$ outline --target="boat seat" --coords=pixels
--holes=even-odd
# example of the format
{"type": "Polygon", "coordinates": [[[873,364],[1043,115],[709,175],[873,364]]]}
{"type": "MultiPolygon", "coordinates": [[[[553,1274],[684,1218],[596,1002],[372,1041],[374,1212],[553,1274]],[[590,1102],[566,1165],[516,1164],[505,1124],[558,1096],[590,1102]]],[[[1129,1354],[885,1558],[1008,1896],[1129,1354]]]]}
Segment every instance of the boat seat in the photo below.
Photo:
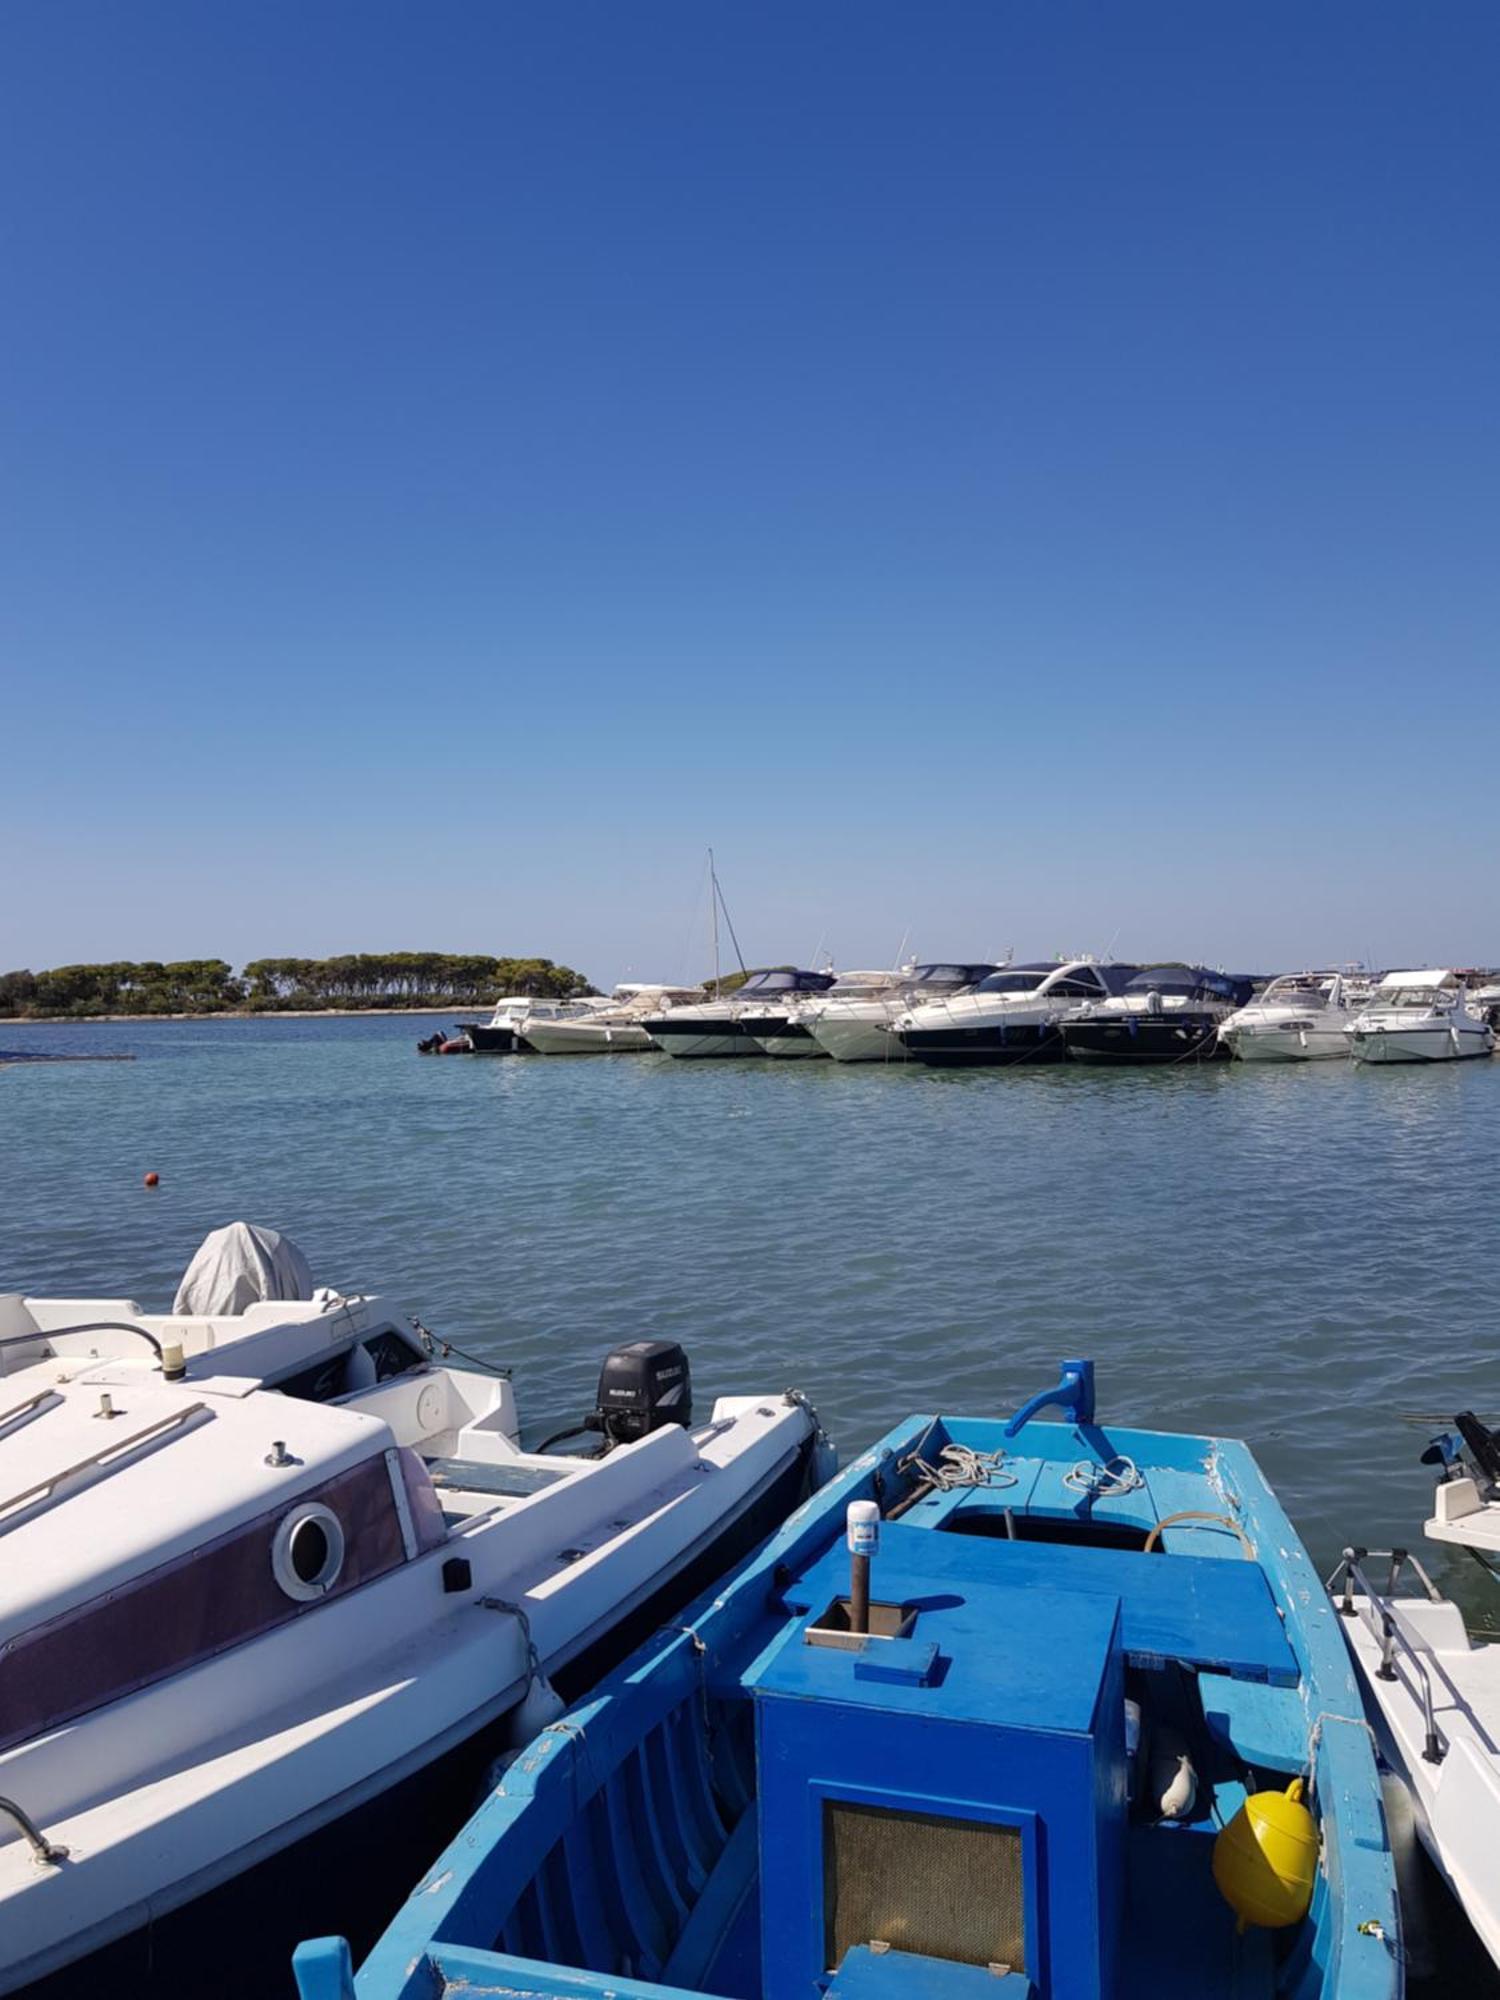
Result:
{"type": "MultiPolygon", "coordinates": [[[[1122,1642],[1126,1655],[1142,1666],[1175,1661],[1203,1670],[1286,1688],[1299,1684],[1300,1671],[1262,1569],[1257,1563],[1181,1553],[1169,1554],[960,1536],[899,1522],[884,1524],[871,1583],[874,1595],[901,1591],[901,1573],[922,1578],[928,1591],[950,1576],[956,1585],[973,1582],[978,1561],[995,1582],[1044,1592],[1061,1590],[1119,1598],[1122,1642]]],[[[840,1546],[821,1559],[788,1593],[793,1608],[817,1611],[847,1587],[848,1557],[840,1546]]]]}

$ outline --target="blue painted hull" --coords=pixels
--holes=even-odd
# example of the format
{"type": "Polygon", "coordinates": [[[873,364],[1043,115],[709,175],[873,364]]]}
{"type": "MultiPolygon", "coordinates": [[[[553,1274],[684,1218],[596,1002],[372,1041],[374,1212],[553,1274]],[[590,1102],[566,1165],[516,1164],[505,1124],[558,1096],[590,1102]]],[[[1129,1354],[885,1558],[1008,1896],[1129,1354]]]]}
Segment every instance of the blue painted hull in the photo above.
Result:
{"type": "MultiPolygon", "coordinates": [[[[1066,2000],[1088,1993],[1140,2000],[1399,2000],[1403,1979],[1395,1883],[1371,1743],[1338,1621],[1292,1527],[1242,1444],[1093,1425],[1032,1423],[1010,1444],[998,1423],[913,1418],[806,1503],[764,1548],[525,1751],[461,1836],[431,1866],[354,1983],[336,1944],[304,1947],[298,1970],[305,2000],[429,2000],[464,1987],[548,2000],[652,2000],[698,1992],[740,2000],[882,2000],[888,1994],[1066,2000]],[[828,1887],[828,1822],[799,1802],[808,1788],[831,1799],[955,1800],[953,1825],[995,1820],[1029,1857],[1023,1928],[1026,1971],[1000,1977],[957,1947],[819,1953],[828,1887]],[[1239,1931],[1211,1876],[1216,1835],[1253,1789],[1277,1789],[1310,1774],[1322,1852],[1308,1913],[1283,1931],[1239,1931]],[[875,1498],[884,1516],[875,1579],[915,1623],[886,1648],[824,1640],[848,1566],[842,1539],[847,1503],[875,1498]],[[1122,1804],[1121,1688],[1144,1701],[1161,1736],[1179,1728],[1195,1762],[1197,1792],[1179,1820],[1122,1804]],[[981,1480],[946,1487],[925,1477],[945,1448],[998,1455],[981,1480]],[[1071,1799],[1060,1776],[1093,1740],[1096,1775],[1071,1799]],[[1005,1800],[1039,1758],[1031,1804],[1005,1800]],[[942,1773],[944,1729],[955,1732],[956,1760],[942,1773]],[[837,1760],[853,1743],[858,1783],[837,1760]],[[1079,1864],[1097,1832],[1093,1875],[1079,1864]]],[[[956,1932],[970,1919],[962,1891],[947,1906],[956,1932]]]]}

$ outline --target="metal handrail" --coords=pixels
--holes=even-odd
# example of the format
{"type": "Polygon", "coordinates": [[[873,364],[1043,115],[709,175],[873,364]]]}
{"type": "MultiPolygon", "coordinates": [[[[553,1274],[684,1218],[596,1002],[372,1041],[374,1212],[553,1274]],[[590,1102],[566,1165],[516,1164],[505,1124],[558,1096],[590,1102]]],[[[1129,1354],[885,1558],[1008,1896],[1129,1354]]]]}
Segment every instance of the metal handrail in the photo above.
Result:
{"type": "Polygon", "coordinates": [[[12,1818],[31,1847],[38,1865],[56,1866],[67,1858],[68,1850],[48,1840],[27,1813],[15,1801],[0,1795],[0,1810],[12,1818]]]}
{"type": "Polygon", "coordinates": [[[42,1404],[54,1399],[62,1401],[55,1387],[49,1386],[34,1394],[20,1403],[0,1412],[0,1430],[4,1429],[24,1416],[37,1410],[42,1404]]]}
{"type": "MultiPolygon", "coordinates": [[[[18,1493],[0,1500],[0,1515],[9,1515],[31,1502],[47,1497],[64,1481],[74,1476],[107,1464],[139,1447],[156,1441],[187,1423],[206,1409],[208,1405],[198,1401],[153,1423],[60,1470],[18,1493]]],[[[13,1523],[0,1522],[0,1534],[13,1523]]]]}
{"type": "Polygon", "coordinates": [[[147,1329],[132,1322],[111,1320],[51,1328],[39,1328],[33,1332],[0,1338],[0,1349],[51,1342],[54,1338],[108,1331],[124,1332],[145,1340],[152,1348],[159,1362],[162,1357],[162,1342],[147,1329]]]}
{"type": "Polygon", "coordinates": [[[1328,1581],[1329,1594],[1337,1598],[1342,1584],[1342,1599],[1335,1604],[1339,1615],[1348,1618],[1359,1617],[1381,1644],[1381,1658],[1374,1677],[1387,1682],[1397,1680],[1393,1654],[1399,1648],[1420,1685],[1425,1727],[1424,1761],[1436,1764],[1443,1760],[1449,1746],[1436,1725],[1431,1678],[1426,1664],[1396,1623],[1394,1602],[1403,1567],[1410,1565],[1431,1602],[1440,1603],[1444,1600],[1419,1560],[1406,1549],[1379,1550],[1351,1547],[1344,1550],[1340,1564],[1328,1581]],[[1389,1558],[1390,1572],[1385,1596],[1372,1585],[1361,1565],[1372,1556],[1389,1558]],[[1354,1602],[1356,1585],[1365,1602],[1362,1607],[1354,1602]]]}

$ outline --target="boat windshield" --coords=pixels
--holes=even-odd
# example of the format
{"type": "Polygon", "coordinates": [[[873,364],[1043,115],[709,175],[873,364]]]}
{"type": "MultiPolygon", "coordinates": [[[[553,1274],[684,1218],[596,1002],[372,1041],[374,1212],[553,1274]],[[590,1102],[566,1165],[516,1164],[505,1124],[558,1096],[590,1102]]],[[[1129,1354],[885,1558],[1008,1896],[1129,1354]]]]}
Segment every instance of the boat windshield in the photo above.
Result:
{"type": "Polygon", "coordinates": [[[1260,997],[1261,1005],[1292,1004],[1309,1009],[1322,1008],[1328,1003],[1334,981],[1334,975],[1286,975],[1274,979],[1265,989],[1260,997]]]}
{"type": "Polygon", "coordinates": [[[1451,1005],[1454,997],[1452,990],[1427,986],[1399,988],[1379,992],[1370,1003],[1378,1008],[1428,1010],[1451,1005]]]}
{"type": "Polygon", "coordinates": [[[978,982],[974,991],[985,994],[1009,994],[1036,992],[1048,977],[1059,969],[1055,963],[1003,968],[992,973],[978,982]]]}
{"type": "Polygon", "coordinates": [[[996,968],[988,964],[931,963],[917,966],[907,983],[913,987],[931,988],[935,987],[952,988],[973,985],[993,974],[996,968]]]}

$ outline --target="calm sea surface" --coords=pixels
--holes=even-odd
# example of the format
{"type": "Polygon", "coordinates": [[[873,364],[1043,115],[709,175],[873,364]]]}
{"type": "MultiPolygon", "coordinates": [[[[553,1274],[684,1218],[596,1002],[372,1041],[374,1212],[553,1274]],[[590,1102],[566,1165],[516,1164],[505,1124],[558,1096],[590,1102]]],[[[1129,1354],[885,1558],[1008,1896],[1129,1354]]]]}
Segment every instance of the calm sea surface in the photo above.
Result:
{"type": "MultiPolygon", "coordinates": [[[[0,1047],[134,1051],[134,1064],[17,1066],[0,1073],[0,1289],[128,1295],[161,1310],[204,1232],[239,1217],[288,1231],[324,1283],[385,1291],[460,1345],[512,1365],[529,1434],[590,1408],[599,1358],[613,1342],[645,1335],[678,1337],[689,1350],[701,1411],[719,1391],[803,1387],[848,1455],[910,1410],[1007,1411],[1073,1353],[1097,1358],[1102,1417],[1248,1438],[1323,1568],[1346,1541],[1417,1541],[1430,1487],[1412,1414],[1500,1410],[1500,1257],[1496,1257],[1500,1061],[1364,1072],[1333,1064],[1104,1073],[1084,1066],[960,1074],[815,1062],[676,1062],[664,1057],[419,1059],[413,1043],[432,1021],[395,1018],[0,1029],[0,1047]]],[[[1450,1570],[1471,1611],[1489,1612],[1485,1579],[1450,1570]]]]}

